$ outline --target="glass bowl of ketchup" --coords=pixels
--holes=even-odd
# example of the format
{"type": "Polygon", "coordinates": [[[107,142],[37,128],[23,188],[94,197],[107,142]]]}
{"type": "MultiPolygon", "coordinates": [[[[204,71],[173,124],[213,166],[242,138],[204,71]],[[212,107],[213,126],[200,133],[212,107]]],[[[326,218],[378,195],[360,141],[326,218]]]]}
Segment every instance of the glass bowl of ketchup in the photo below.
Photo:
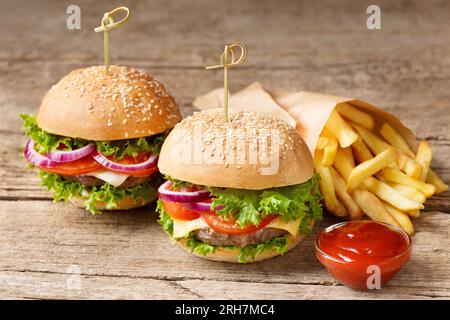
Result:
{"type": "Polygon", "coordinates": [[[356,289],[378,289],[389,281],[409,260],[411,256],[411,237],[399,227],[379,222],[359,220],[339,223],[326,228],[320,232],[316,240],[316,256],[319,260],[337,280],[346,286],[356,289]]]}

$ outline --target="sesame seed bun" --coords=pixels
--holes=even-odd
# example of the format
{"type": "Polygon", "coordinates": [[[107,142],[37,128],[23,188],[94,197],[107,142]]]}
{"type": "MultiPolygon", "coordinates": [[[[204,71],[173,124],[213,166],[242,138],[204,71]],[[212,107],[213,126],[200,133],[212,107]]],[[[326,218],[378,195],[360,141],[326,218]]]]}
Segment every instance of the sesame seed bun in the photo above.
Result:
{"type": "MultiPolygon", "coordinates": [[[[239,259],[240,249],[236,248],[231,249],[226,247],[217,247],[215,252],[207,255],[203,255],[196,252],[197,251],[192,252],[190,248],[187,245],[187,240],[184,239],[177,241],[178,245],[190,253],[198,257],[203,259],[222,262],[233,263],[239,263],[239,259]]],[[[260,254],[256,255],[254,260],[247,259],[247,263],[263,261],[280,255],[280,253],[275,249],[270,249],[272,250],[267,250],[260,254]]],[[[287,238],[288,245],[286,253],[291,250],[297,246],[304,237],[301,233],[299,236],[295,237],[289,234],[287,238]]]]}
{"type": "Polygon", "coordinates": [[[195,113],[177,124],[165,140],[159,158],[158,166],[161,172],[172,178],[200,185],[230,188],[257,190],[299,184],[311,179],[314,173],[312,156],[306,144],[296,131],[285,122],[274,118],[266,114],[240,111],[230,111],[228,123],[224,120],[223,109],[214,109],[195,113]]]}
{"type": "Polygon", "coordinates": [[[103,66],[96,66],[74,70],[64,77],[48,91],[41,104],[37,117],[37,122],[40,128],[50,133],[75,138],[98,141],[117,140],[142,137],[157,134],[171,128],[182,119],[177,105],[172,97],[161,83],[155,80],[149,75],[129,67],[112,65],[110,69],[110,75],[105,75],[103,66]]]}

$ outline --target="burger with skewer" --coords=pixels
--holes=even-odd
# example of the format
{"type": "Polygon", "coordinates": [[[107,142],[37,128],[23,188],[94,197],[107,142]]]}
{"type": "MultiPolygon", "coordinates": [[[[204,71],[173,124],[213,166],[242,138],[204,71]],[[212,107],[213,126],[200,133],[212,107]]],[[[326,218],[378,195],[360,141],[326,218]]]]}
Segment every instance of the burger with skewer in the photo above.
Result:
{"type": "Polygon", "coordinates": [[[222,110],[213,109],[196,113],[177,124],[167,137],[162,147],[158,163],[161,172],[168,180],[158,188],[158,202],[159,222],[164,230],[181,246],[197,256],[212,260],[230,262],[248,262],[264,260],[284,253],[293,248],[310,232],[314,221],[321,218],[322,210],[320,203],[321,197],[318,187],[318,178],[314,173],[312,157],[305,143],[295,130],[283,121],[258,113],[238,111],[230,112],[227,120],[222,110]]]}
{"type": "Polygon", "coordinates": [[[62,200],[69,201],[93,213],[103,210],[118,210],[129,209],[145,205],[156,199],[156,189],[161,181],[158,172],[157,161],[161,146],[170,130],[181,118],[179,110],[173,98],[161,83],[149,75],[129,67],[112,65],[106,75],[103,66],[96,66],[74,70],[64,77],[48,91],[41,104],[37,116],[23,114],[25,132],[29,138],[24,151],[26,159],[35,167],[39,169],[43,185],[53,192],[55,201],[62,200]]]}

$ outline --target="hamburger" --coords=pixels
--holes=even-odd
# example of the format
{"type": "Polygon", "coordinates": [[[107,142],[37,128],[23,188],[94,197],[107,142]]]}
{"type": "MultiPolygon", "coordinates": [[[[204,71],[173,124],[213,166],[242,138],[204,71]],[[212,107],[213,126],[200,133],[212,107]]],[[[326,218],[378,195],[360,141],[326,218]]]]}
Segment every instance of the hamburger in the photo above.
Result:
{"type": "Polygon", "coordinates": [[[283,121],[264,114],[240,111],[230,112],[227,123],[222,110],[213,109],[196,113],[178,123],[170,133],[163,144],[158,162],[159,168],[166,180],[158,189],[158,204],[159,222],[164,230],[182,247],[197,256],[211,260],[229,262],[248,262],[259,261],[283,254],[296,246],[311,229],[315,220],[320,219],[322,214],[321,197],[318,186],[318,177],[314,173],[312,157],[306,144],[293,128],[283,121]]]}
{"type": "Polygon", "coordinates": [[[177,104],[162,84],[149,75],[125,66],[110,66],[110,74],[106,75],[103,66],[93,66],[72,71],[52,87],[43,98],[37,116],[22,114],[25,132],[30,139],[25,146],[24,153],[27,160],[35,167],[39,168],[43,185],[53,192],[55,202],[61,200],[68,201],[93,213],[103,210],[123,210],[143,206],[156,199],[156,189],[161,180],[157,166],[157,160],[162,144],[170,130],[181,118],[177,104]]]}

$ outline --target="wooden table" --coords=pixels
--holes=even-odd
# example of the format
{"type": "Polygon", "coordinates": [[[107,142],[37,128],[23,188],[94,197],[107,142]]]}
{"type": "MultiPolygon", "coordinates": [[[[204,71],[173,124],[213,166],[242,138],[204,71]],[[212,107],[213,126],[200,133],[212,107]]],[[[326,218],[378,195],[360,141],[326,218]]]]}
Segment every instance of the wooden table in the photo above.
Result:
{"type": "MultiPolygon", "coordinates": [[[[18,113],[35,113],[42,97],[54,82],[74,68],[102,63],[102,36],[93,32],[104,12],[117,5],[105,2],[81,1],[82,30],[68,30],[65,25],[67,3],[59,1],[2,1],[0,5],[0,108],[1,114],[0,179],[0,298],[48,299],[63,298],[118,298],[195,299],[199,298],[308,299],[389,299],[450,298],[449,256],[450,196],[448,192],[430,199],[420,219],[415,221],[414,251],[412,261],[380,292],[356,292],[338,284],[315,259],[313,241],[318,230],[337,221],[329,216],[315,226],[315,231],[294,250],[283,257],[252,265],[236,265],[208,262],[190,256],[173,244],[156,223],[153,207],[127,212],[93,216],[68,204],[52,203],[50,195],[42,188],[36,172],[28,169],[20,152],[25,142],[18,113]]],[[[430,141],[434,149],[433,167],[446,181],[450,182],[450,89],[450,24],[448,18],[450,3],[442,1],[378,1],[382,10],[382,30],[367,30],[366,23],[368,2],[362,1],[160,1],[127,1],[132,13],[130,21],[112,33],[112,62],[136,67],[152,74],[167,84],[187,116],[191,113],[193,98],[221,85],[220,72],[204,71],[201,67],[215,62],[223,45],[237,39],[246,42],[250,49],[247,64],[230,72],[232,89],[237,90],[254,81],[260,81],[266,88],[316,91],[361,98],[396,114],[423,139],[430,141]]]]}

